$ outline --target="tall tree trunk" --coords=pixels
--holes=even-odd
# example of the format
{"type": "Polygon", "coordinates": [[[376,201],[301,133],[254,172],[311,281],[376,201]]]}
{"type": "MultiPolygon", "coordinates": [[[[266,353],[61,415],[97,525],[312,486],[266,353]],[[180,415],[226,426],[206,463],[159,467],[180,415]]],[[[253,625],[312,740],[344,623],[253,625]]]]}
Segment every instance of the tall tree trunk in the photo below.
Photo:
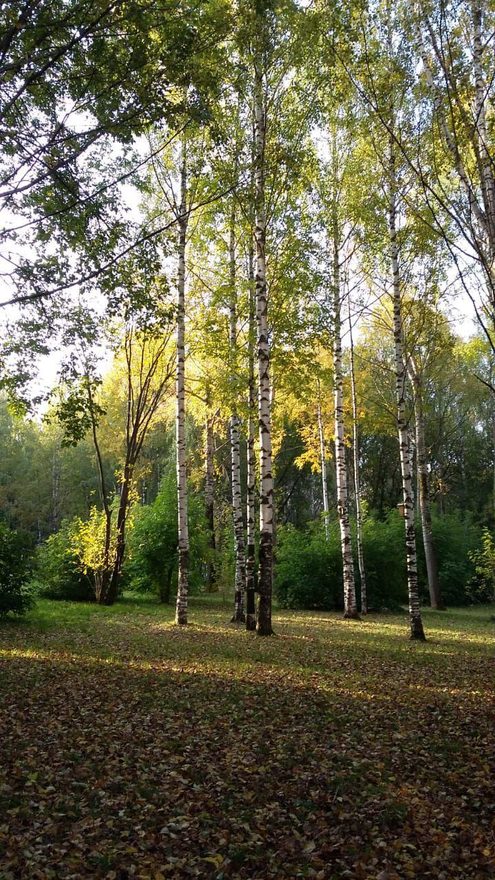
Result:
{"type": "Polygon", "coordinates": [[[186,625],[188,620],[188,586],[189,552],[187,480],[185,420],[185,260],[188,219],[187,210],[187,173],[185,143],[183,148],[181,167],[180,202],[178,222],[179,228],[178,247],[177,298],[177,360],[176,383],[176,451],[178,514],[178,582],[176,606],[176,625],[186,625]]]}
{"type": "Polygon", "coordinates": [[[356,532],[358,564],[360,579],[361,607],[361,614],[366,615],[368,611],[368,603],[366,573],[365,569],[363,539],[363,523],[359,463],[359,439],[356,386],[355,379],[354,347],[353,340],[351,306],[350,297],[348,292],[349,341],[350,345],[350,366],[353,436],[353,461],[354,483],[356,515],[356,532]]]}
{"type": "Polygon", "coordinates": [[[256,476],[255,430],[256,408],[256,393],[254,353],[256,326],[256,311],[254,277],[254,249],[251,241],[248,254],[249,268],[249,314],[248,347],[248,367],[249,371],[248,386],[248,415],[247,438],[247,488],[246,497],[247,519],[246,576],[246,629],[253,632],[256,628],[255,583],[255,498],[256,476]]]}
{"type": "Polygon", "coordinates": [[[270,357],[270,349],[267,313],[266,243],[265,171],[265,113],[263,87],[262,54],[260,49],[255,62],[254,79],[254,172],[255,194],[255,242],[256,260],[255,264],[256,302],[258,333],[258,393],[260,460],[260,529],[257,633],[264,636],[272,634],[273,533],[273,488],[271,420],[270,357]]]}
{"type": "MultiPolygon", "coordinates": [[[[326,448],[320,400],[318,400],[317,415],[319,436],[322,491],[324,522],[325,535],[327,542],[329,539],[329,503],[328,490],[327,473],[326,448]]],[[[319,385],[318,392],[319,394],[319,385]]]]}
{"type": "Polygon", "coordinates": [[[335,453],[337,505],[341,542],[341,548],[343,567],[344,601],[344,619],[359,619],[356,601],[354,567],[348,505],[348,478],[345,439],[343,384],[341,316],[341,285],[339,259],[340,254],[338,225],[336,217],[336,206],[334,206],[332,223],[333,227],[333,308],[334,312],[333,343],[334,391],[335,425],[335,453]]]}
{"type": "Polygon", "coordinates": [[[215,555],[216,547],[214,516],[214,446],[213,419],[211,412],[207,411],[205,423],[205,515],[208,533],[208,546],[212,557],[208,560],[207,573],[207,588],[208,592],[212,592],[216,583],[215,555]]]}
{"type": "Polygon", "coordinates": [[[398,257],[395,158],[393,140],[390,139],[390,197],[388,222],[389,228],[390,251],[393,285],[393,308],[396,382],[397,420],[398,431],[404,512],[406,559],[411,639],[425,640],[420,607],[418,583],[414,512],[413,476],[406,413],[406,381],[407,375],[403,336],[399,263],[398,257]]]}
{"type": "Polygon", "coordinates": [[[89,375],[87,375],[87,388],[92,437],[95,451],[102,503],[105,521],[104,549],[102,570],[95,573],[95,595],[97,604],[110,605],[114,602],[108,598],[108,589],[111,571],[110,564],[110,557],[112,533],[112,511],[108,499],[108,493],[102,456],[97,433],[97,418],[95,412],[95,404],[89,375]]]}
{"type": "MultiPolygon", "coordinates": [[[[230,420],[231,476],[232,507],[235,545],[235,579],[234,612],[231,622],[239,623],[245,622],[244,603],[244,595],[246,574],[244,530],[241,487],[240,448],[240,422],[235,404],[234,403],[230,420]]],[[[237,315],[236,270],[235,209],[233,205],[230,221],[229,248],[230,281],[229,328],[230,372],[233,400],[235,400],[237,372],[237,315]]]]}
{"type": "Polygon", "coordinates": [[[445,606],[442,600],[438,572],[437,560],[433,540],[428,473],[428,464],[425,437],[424,418],[421,379],[412,359],[410,359],[408,368],[409,376],[413,390],[415,429],[417,481],[417,488],[424,550],[431,607],[437,610],[445,610],[445,606]]]}
{"type": "Polygon", "coordinates": [[[117,600],[120,583],[125,552],[126,536],[126,525],[131,501],[130,492],[132,476],[132,468],[126,462],[120,493],[119,505],[117,513],[116,526],[116,541],[114,561],[109,581],[107,595],[107,603],[112,604],[117,600]]]}

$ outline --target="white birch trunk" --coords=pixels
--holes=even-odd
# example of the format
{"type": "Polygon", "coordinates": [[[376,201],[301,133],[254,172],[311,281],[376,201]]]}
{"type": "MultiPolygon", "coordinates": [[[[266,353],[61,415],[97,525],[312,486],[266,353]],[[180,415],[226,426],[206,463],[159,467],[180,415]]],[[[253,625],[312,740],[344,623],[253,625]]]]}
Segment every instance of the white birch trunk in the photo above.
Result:
{"type": "Polygon", "coordinates": [[[421,379],[412,359],[410,359],[408,369],[409,376],[413,391],[415,423],[416,462],[417,476],[417,488],[419,512],[421,521],[423,542],[431,607],[437,610],[445,610],[442,599],[440,586],[438,578],[438,566],[433,541],[428,473],[428,461],[425,438],[424,418],[421,379]]]}
{"type": "Polygon", "coordinates": [[[419,599],[415,529],[413,481],[413,474],[406,413],[406,381],[407,375],[403,337],[400,276],[398,254],[396,204],[396,186],[394,149],[392,139],[390,145],[390,197],[388,222],[389,228],[390,252],[393,286],[393,310],[395,357],[397,419],[404,512],[406,560],[411,639],[425,640],[419,599]]]}
{"type": "Polygon", "coordinates": [[[355,587],[354,566],[348,504],[348,478],[345,439],[343,381],[342,354],[341,307],[341,288],[339,258],[338,226],[334,216],[333,223],[333,303],[334,315],[333,338],[334,398],[335,418],[335,453],[337,508],[340,532],[343,569],[344,601],[344,619],[355,619],[359,617],[357,609],[355,587]]]}
{"type": "Polygon", "coordinates": [[[188,580],[189,558],[188,513],[186,452],[185,421],[185,279],[186,265],[185,260],[188,219],[187,212],[187,171],[185,149],[183,144],[180,187],[178,258],[177,289],[177,359],[176,382],[176,455],[178,511],[178,583],[176,607],[176,625],[186,625],[188,618],[188,580]]]}
{"type": "Polygon", "coordinates": [[[265,116],[261,51],[255,61],[254,80],[254,172],[255,194],[255,267],[256,307],[258,331],[258,395],[260,462],[260,528],[257,631],[259,635],[272,635],[273,531],[273,499],[270,364],[270,350],[267,307],[266,252],[265,159],[265,116]]]}
{"type": "Polygon", "coordinates": [[[318,402],[317,412],[320,452],[320,460],[322,487],[323,510],[324,518],[325,539],[329,541],[329,502],[328,491],[327,472],[326,449],[324,434],[323,422],[320,402],[318,402]]]}
{"type": "Polygon", "coordinates": [[[356,386],[355,379],[354,349],[352,327],[351,303],[349,296],[348,305],[350,351],[350,368],[353,430],[353,462],[356,517],[356,532],[358,563],[360,578],[361,608],[361,614],[366,615],[368,611],[367,583],[364,558],[363,537],[363,524],[359,464],[359,439],[356,386]]]}
{"type": "Polygon", "coordinates": [[[214,444],[213,417],[211,412],[207,411],[205,423],[205,514],[208,531],[208,542],[212,558],[208,560],[207,577],[207,587],[208,591],[213,591],[216,581],[216,572],[214,559],[216,547],[214,513],[214,444]]]}
{"type": "Polygon", "coordinates": [[[251,243],[249,250],[249,309],[248,354],[249,375],[248,384],[248,418],[247,441],[247,490],[246,494],[247,520],[246,586],[246,629],[252,631],[256,629],[255,587],[255,501],[256,479],[256,453],[255,449],[256,389],[254,363],[254,353],[256,326],[256,311],[254,277],[254,251],[251,243]]]}
{"type": "MultiPolygon", "coordinates": [[[[234,404],[230,421],[231,475],[232,506],[235,549],[235,585],[234,612],[231,622],[240,623],[245,622],[244,603],[244,595],[246,574],[244,528],[241,489],[240,450],[240,421],[234,404]]],[[[233,208],[230,223],[229,248],[230,279],[229,332],[230,366],[233,398],[235,395],[236,376],[237,324],[236,269],[235,213],[233,208]]]]}

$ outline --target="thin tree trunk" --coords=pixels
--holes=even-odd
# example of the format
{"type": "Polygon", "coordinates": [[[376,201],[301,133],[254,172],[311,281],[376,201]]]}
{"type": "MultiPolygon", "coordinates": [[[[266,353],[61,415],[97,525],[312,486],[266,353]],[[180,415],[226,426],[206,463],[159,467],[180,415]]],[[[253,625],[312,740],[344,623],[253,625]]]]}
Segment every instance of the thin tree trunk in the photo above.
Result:
{"type": "Polygon", "coordinates": [[[207,588],[208,592],[212,592],[216,583],[216,573],[214,557],[215,557],[216,545],[214,518],[214,449],[213,418],[210,412],[207,412],[205,423],[205,515],[208,533],[208,543],[211,557],[208,561],[207,572],[207,588]]]}
{"type": "Polygon", "coordinates": [[[407,370],[406,372],[402,322],[400,278],[398,255],[396,208],[396,187],[394,147],[392,138],[390,144],[390,199],[388,223],[389,227],[390,251],[393,285],[393,308],[394,330],[396,386],[397,418],[404,512],[406,559],[411,639],[424,640],[425,636],[423,628],[419,598],[414,513],[413,477],[406,414],[406,404],[405,399],[407,370]]]}
{"type": "Polygon", "coordinates": [[[421,380],[411,358],[409,364],[409,376],[413,390],[414,405],[417,481],[417,488],[421,523],[431,607],[436,610],[445,610],[445,606],[442,600],[438,572],[437,560],[433,542],[428,473],[427,451],[426,450],[423,406],[421,380]]]}
{"type": "Polygon", "coordinates": [[[256,326],[256,311],[254,277],[254,248],[250,242],[249,253],[249,306],[248,367],[249,371],[248,386],[248,415],[247,438],[247,491],[246,495],[247,519],[246,586],[246,629],[253,632],[256,628],[255,583],[255,498],[256,476],[255,432],[256,406],[256,390],[254,360],[254,353],[256,326]]]}
{"type": "MultiPolygon", "coordinates": [[[[245,622],[244,603],[244,595],[246,575],[244,530],[241,489],[240,448],[240,421],[234,404],[230,421],[231,475],[232,509],[234,530],[235,552],[235,579],[234,612],[231,622],[240,623],[245,622]]],[[[236,353],[237,347],[237,311],[236,278],[235,208],[233,206],[230,221],[229,248],[230,279],[229,333],[230,367],[233,400],[235,400],[236,373],[237,361],[236,353]]]]}
{"type": "Polygon", "coordinates": [[[359,619],[356,600],[353,556],[348,504],[348,478],[345,439],[343,381],[341,323],[341,286],[339,262],[339,247],[338,226],[336,218],[336,209],[334,205],[333,230],[333,307],[334,311],[333,356],[334,380],[335,436],[335,453],[337,505],[341,542],[343,569],[344,601],[344,619],[359,619]]]}
{"type": "Polygon", "coordinates": [[[112,524],[112,511],[108,501],[108,493],[103,464],[103,460],[97,434],[97,422],[90,378],[88,374],[87,379],[87,387],[92,436],[96,457],[102,502],[105,519],[105,530],[103,564],[102,570],[95,573],[95,595],[97,603],[102,605],[113,604],[108,599],[108,587],[110,580],[110,559],[112,524]]]}
{"type": "Polygon", "coordinates": [[[187,171],[185,149],[184,143],[181,167],[181,196],[178,221],[179,227],[177,289],[177,361],[176,384],[176,451],[178,510],[178,582],[176,606],[176,625],[186,625],[188,620],[188,580],[189,558],[188,512],[185,422],[185,259],[188,218],[187,213],[187,171]]]}
{"type": "Polygon", "coordinates": [[[273,533],[273,488],[271,420],[270,357],[270,349],[267,313],[266,246],[265,171],[265,113],[263,93],[262,54],[260,50],[255,63],[254,81],[254,149],[255,217],[255,230],[256,268],[255,272],[258,337],[258,387],[260,466],[260,528],[258,592],[259,596],[257,627],[258,635],[272,635],[273,533]]]}
{"type": "Polygon", "coordinates": [[[356,386],[355,379],[354,349],[352,327],[351,304],[349,296],[348,303],[350,354],[350,366],[353,436],[353,463],[356,518],[356,532],[358,563],[360,578],[361,608],[361,614],[366,615],[368,611],[368,603],[366,573],[365,569],[363,539],[363,521],[361,499],[360,474],[359,467],[359,441],[358,420],[356,386]]]}
{"type": "Polygon", "coordinates": [[[328,542],[329,539],[329,504],[327,474],[326,449],[320,400],[318,400],[317,415],[319,436],[322,491],[324,521],[325,537],[328,542]]]}

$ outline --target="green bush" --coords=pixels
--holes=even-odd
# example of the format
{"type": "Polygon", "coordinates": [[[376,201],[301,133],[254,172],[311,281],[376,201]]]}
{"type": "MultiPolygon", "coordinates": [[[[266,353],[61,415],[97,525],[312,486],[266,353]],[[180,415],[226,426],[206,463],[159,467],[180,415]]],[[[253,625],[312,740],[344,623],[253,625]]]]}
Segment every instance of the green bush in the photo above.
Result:
{"type": "MultiPolygon", "coordinates": [[[[392,510],[384,521],[370,517],[366,518],[363,525],[363,545],[367,583],[369,610],[385,608],[394,610],[407,601],[407,588],[405,554],[405,541],[404,522],[396,510],[392,510]]],[[[357,573],[357,563],[355,559],[355,568],[357,573]]]]}
{"type": "Polygon", "coordinates": [[[70,521],[64,521],[58,532],[52,535],[37,549],[35,571],[33,584],[38,594],[47,598],[59,600],[84,601],[94,601],[95,597],[94,587],[87,575],[83,573],[81,565],[75,546],[75,535],[79,522],[77,518],[70,521]]]}
{"type": "Polygon", "coordinates": [[[469,582],[467,592],[473,602],[495,602],[495,543],[492,535],[486,527],[482,532],[481,541],[481,546],[470,553],[470,560],[474,567],[474,574],[469,582]]]}
{"type": "Polygon", "coordinates": [[[290,525],[278,527],[277,534],[275,593],[281,605],[288,608],[313,608],[328,610],[342,607],[342,568],[339,540],[335,523],[330,526],[330,538],[327,543],[322,525],[318,522],[311,524],[304,532],[290,525]]]}
{"type": "MultiPolygon", "coordinates": [[[[304,532],[289,526],[279,527],[275,588],[280,603],[285,607],[302,608],[341,609],[343,600],[342,569],[339,531],[337,524],[332,522],[328,542],[320,523],[312,523],[304,532]]],[[[433,535],[443,599],[449,606],[493,599],[495,586],[495,552],[493,540],[487,531],[483,539],[481,528],[459,512],[433,517],[433,535]]],[[[370,516],[365,519],[363,527],[363,541],[368,593],[368,605],[370,609],[386,608],[394,610],[407,601],[407,588],[403,520],[394,509],[383,521],[370,516]]],[[[429,601],[421,529],[417,523],[418,573],[421,596],[424,601],[429,601]]],[[[357,561],[355,557],[357,593],[359,602],[359,579],[357,561]]]]}
{"type": "MultiPolygon", "coordinates": [[[[138,592],[156,592],[161,602],[169,602],[175,592],[177,576],[177,498],[175,473],[171,471],[162,481],[157,497],[153,503],[139,508],[135,511],[133,528],[127,543],[127,554],[124,571],[125,585],[138,592]]],[[[204,585],[206,573],[206,562],[210,551],[208,547],[207,527],[202,498],[190,490],[188,500],[190,549],[189,585],[192,592],[197,591],[204,585]]]]}
{"type": "Polygon", "coordinates": [[[0,619],[8,614],[23,615],[33,604],[33,595],[26,583],[30,574],[32,553],[29,540],[22,534],[12,530],[0,522],[0,619]]]}
{"type": "MultiPolygon", "coordinates": [[[[446,605],[463,605],[472,602],[471,588],[476,568],[473,556],[481,545],[482,539],[482,529],[472,521],[470,517],[456,511],[442,515],[433,514],[432,519],[433,542],[437,560],[439,581],[443,600],[446,605]]],[[[419,581],[422,598],[425,602],[429,601],[421,528],[418,523],[417,530],[418,566],[419,581]]]]}

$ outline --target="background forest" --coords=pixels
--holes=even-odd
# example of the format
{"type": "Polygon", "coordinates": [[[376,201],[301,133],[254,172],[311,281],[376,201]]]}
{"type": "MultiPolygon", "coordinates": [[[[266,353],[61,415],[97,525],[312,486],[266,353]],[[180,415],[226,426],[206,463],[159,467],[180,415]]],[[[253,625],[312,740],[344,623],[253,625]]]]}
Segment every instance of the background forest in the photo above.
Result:
{"type": "Polygon", "coordinates": [[[424,639],[420,602],[437,607],[493,600],[495,585],[495,399],[494,394],[495,194],[493,82],[495,9],[489,1],[419,4],[294,2],[169,4],[56,2],[12,6],[3,14],[1,167],[3,315],[0,484],[2,609],[24,611],[34,595],[112,604],[124,590],[151,592],[164,602],[177,600],[177,623],[186,623],[188,592],[217,592],[232,597],[234,620],[270,635],[272,587],[282,607],[343,609],[347,618],[408,603],[412,638],[424,639]]]}

